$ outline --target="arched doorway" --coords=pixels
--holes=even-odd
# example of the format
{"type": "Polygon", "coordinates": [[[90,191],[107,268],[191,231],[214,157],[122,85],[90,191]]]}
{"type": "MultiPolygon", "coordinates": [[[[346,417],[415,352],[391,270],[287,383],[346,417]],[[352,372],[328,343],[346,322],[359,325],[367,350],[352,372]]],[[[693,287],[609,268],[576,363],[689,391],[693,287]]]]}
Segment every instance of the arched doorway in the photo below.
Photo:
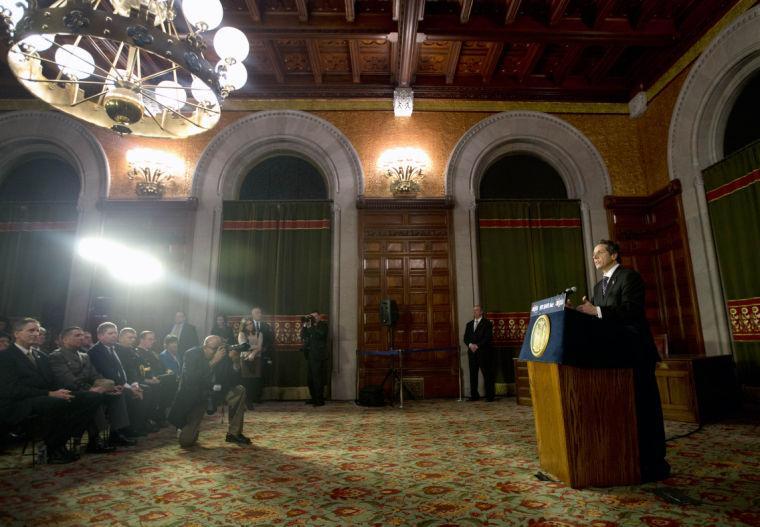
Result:
{"type": "Polygon", "coordinates": [[[253,403],[261,399],[308,399],[306,361],[301,351],[300,334],[302,315],[315,311],[326,314],[330,311],[332,205],[325,180],[317,167],[302,157],[284,152],[256,161],[242,180],[237,200],[224,200],[217,289],[217,313],[226,315],[237,331],[241,319],[250,318],[250,309],[255,306],[262,308],[265,320],[274,328],[274,348],[256,369],[256,377],[246,379],[253,403]]]}
{"type": "Polygon", "coordinates": [[[252,168],[268,158],[285,155],[308,161],[322,175],[331,204],[331,259],[329,305],[330,343],[332,347],[332,399],[355,399],[356,350],[358,321],[356,309],[357,283],[355,271],[358,264],[356,198],[363,192],[363,174],[357,154],[345,136],[330,123],[311,114],[295,111],[267,111],[249,115],[226,127],[207,146],[196,168],[193,183],[193,195],[199,198],[193,253],[211,255],[204,258],[193,258],[192,281],[199,294],[190,306],[191,319],[204,320],[209,328],[218,304],[216,289],[219,266],[219,252],[224,200],[238,200],[244,179],[252,168]]]}
{"type": "MultiPolygon", "coordinates": [[[[446,191],[455,198],[454,221],[454,233],[457,250],[456,266],[459,327],[463,328],[472,315],[472,305],[483,303],[481,295],[483,288],[480,272],[479,213],[481,183],[490,167],[498,167],[499,160],[511,155],[528,156],[550,166],[563,183],[568,199],[575,200],[580,212],[580,232],[583,240],[581,251],[586,255],[591,253],[593,241],[608,236],[607,217],[603,202],[604,196],[611,193],[611,186],[606,167],[599,153],[593,145],[580,131],[559,118],[540,112],[516,111],[496,114],[476,124],[462,137],[452,153],[446,169],[446,191]]],[[[596,282],[595,271],[586,257],[584,280],[578,279],[578,284],[569,283],[560,288],[596,282]]],[[[467,370],[466,357],[462,357],[463,369],[467,370]]],[[[519,331],[514,339],[522,339],[519,331]]],[[[515,160],[507,160],[502,163],[510,163],[515,160]]]]}
{"type": "Polygon", "coordinates": [[[43,154],[23,157],[0,175],[0,265],[0,313],[11,318],[30,316],[39,319],[52,338],[63,325],[77,225],[77,202],[80,192],[80,180],[72,166],[56,156],[43,154]]]}

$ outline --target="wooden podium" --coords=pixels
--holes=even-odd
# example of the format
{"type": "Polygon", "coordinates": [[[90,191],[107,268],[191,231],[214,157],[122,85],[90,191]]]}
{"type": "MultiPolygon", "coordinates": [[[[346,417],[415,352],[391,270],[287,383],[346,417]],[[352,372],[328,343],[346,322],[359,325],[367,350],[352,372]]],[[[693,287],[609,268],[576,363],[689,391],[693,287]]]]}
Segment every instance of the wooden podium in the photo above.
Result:
{"type": "Polygon", "coordinates": [[[530,322],[519,358],[527,361],[541,468],[574,488],[631,485],[641,483],[632,365],[633,351],[619,345],[620,335],[604,321],[575,311],[564,309],[565,295],[533,303],[530,322]]]}

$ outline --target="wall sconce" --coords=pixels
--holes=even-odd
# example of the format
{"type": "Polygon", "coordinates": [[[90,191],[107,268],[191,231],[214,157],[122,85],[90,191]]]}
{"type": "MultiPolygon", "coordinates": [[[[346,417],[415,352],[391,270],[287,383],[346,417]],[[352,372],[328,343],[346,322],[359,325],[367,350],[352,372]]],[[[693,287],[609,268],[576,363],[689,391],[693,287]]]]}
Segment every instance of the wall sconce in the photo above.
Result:
{"type": "Polygon", "coordinates": [[[126,158],[130,167],[127,175],[130,180],[137,181],[135,191],[136,195],[143,198],[161,198],[166,190],[166,185],[175,175],[184,174],[184,162],[176,156],[159,150],[140,148],[128,150],[126,158]]]}
{"type": "Polygon", "coordinates": [[[414,102],[413,91],[411,88],[396,88],[394,91],[393,101],[394,109],[394,115],[397,117],[410,117],[413,112],[413,100],[414,102]]]}
{"type": "Polygon", "coordinates": [[[430,159],[426,153],[418,148],[408,147],[400,147],[387,150],[382,153],[378,161],[378,171],[385,177],[390,180],[390,191],[396,196],[413,196],[421,190],[421,184],[424,178],[424,172],[431,164],[430,159]]]}

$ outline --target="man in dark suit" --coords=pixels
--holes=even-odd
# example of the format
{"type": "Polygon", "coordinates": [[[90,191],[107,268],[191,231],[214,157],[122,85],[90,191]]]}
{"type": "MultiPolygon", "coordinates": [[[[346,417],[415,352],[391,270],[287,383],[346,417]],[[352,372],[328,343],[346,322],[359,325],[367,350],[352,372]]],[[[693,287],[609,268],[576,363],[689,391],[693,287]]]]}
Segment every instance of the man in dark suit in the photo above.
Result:
{"type": "Polygon", "coordinates": [[[179,356],[182,357],[186,350],[199,345],[199,340],[195,326],[188,323],[184,312],[178,311],[175,315],[175,320],[174,324],[167,333],[176,336],[178,339],[178,346],[179,356]]]}
{"type": "Polygon", "coordinates": [[[155,343],[155,333],[151,331],[142,331],[139,336],[136,351],[145,379],[145,383],[151,386],[157,393],[157,410],[154,419],[159,427],[166,426],[166,411],[172,403],[177,387],[177,378],[175,374],[168,374],[167,370],[159,357],[158,353],[153,350],[155,343]]]}
{"type": "Polygon", "coordinates": [[[324,406],[325,364],[329,357],[327,348],[328,326],[326,322],[322,320],[319,311],[314,311],[308,315],[308,320],[304,322],[301,331],[302,349],[307,360],[307,376],[310,398],[306,403],[316,406],[324,406]]]}
{"type": "MultiPolygon", "coordinates": [[[[263,321],[263,312],[261,307],[256,306],[251,309],[251,319],[254,325],[253,331],[262,333],[262,348],[260,357],[262,368],[271,361],[272,354],[274,350],[274,332],[269,323],[263,321]]],[[[250,387],[246,387],[249,406],[248,409],[252,409],[252,403],[260,403],[263,389],[263,372],[261,376],[251,378],[250,387]]]]}
{"type": "Polygon", "coordinates": [[[0,424],[16,426],[28,418],[33,418],[33,425],[46,444],[48,453],[47,462],[57,464],[75,461],[79,457],[64,446],[69,437],[80,437],[91,421],[102,402],[101,394],[88,391],[73,391],[57,386],[46,355],[32,349],[39,336],[39,321],[25,317],[14,324],[15,344],[0,354],[0,424]]]}
{"type": "Polygon", "coordinates": [[[129,426],[129,418],[122,388],[103,378],[92,365],[88,355],[78,350],[82,346],[83,332],[81,328],[73,326],[64,329],[61,333],[59,339],[61,347],[50,353],[49,358],[50,365],[57,385],[73,391],[80,390],[93,390],[101,391],[107,395],[104,399],[104,406],[97,411],[94,422],[95,430],[90,430],[90,441],[87,446],[90,451],[97,449],[108,450],[106,446],[100,444],[97,432],[107,430],[110,424],[111,430],[110,439],[112,445],[132,446],[135,442],[126,438],[123,431],[129,426]],[[108,419],[106,419],[105,407],[108,411],[108,419]]]}
{"type": "Polygon", "coordinates": [[[141,404],[145,418],[136,424],[138,428],[145,432],[157,432],[159,428],[155,421],[158,408],[159,395],[158,390],[151,379],[146,376],[146,372],[135,346],[137,339],[137,331],[130,327],[124,327],[119,332],[118,342],[115,346],[115,351],[123,367],[127,377],[127,382],[134,386],[138,386],[142,396],[141,404]]]}
{"type": "Polygon", "coordinates": [[[633,269],[622,267],[619,262],[619,246],[611,240],[601,240],[594,248],[593,259],[596,269],[603,273],[603,277],[594,287],[593,304],[584,296],[583,302],[577,309],[587,314],[598,317],[620,327],[622,339],[631,339],[635,344],[634,382],[642,481],[654,481],[664,479],[670,474],[670,467],[665,459],[666,453],[662,409],[655,374],[656,363],[660,360],[645,314],[645,286],[640,274],[633,269]]]}
{"type": "Polygon", "coordinates": [[[245,388],[239,384],[231,385],[239,377],[240,363],[240,353],[236,351],[227,352],[221,337],[210,335],[205,338],[203,346],[192,348],[186,352],[178,391],[168,417],[169,422],[179,429],[178,438],[181,448],[189,448],[197,442],[201,422],[207,410],[210,397],[215,408],[223,399],[229,407],[229,425],[225,441],[244,445],[251,444],[251,440],[242,434],[245,409],[245,388]]]}
{"type": "Polygon", "coordinates": [[[469,401],[478,401],[480,397],[478,390],[478,369],[482,371],[484,380],[486,401],[491,402],[495,401],[495,386],[494,361],[492,345],[492,337],[493,329],[491,321],[486,319],[481,306],[477,305],[473,309],[474,319],[467,323],[464,336],[464,342],[468,348],[468,360],[470,379],[470,395],[469,401]]]}
{"type": "Polygon", "coordinates": [[[128,410],[130,425],[127,436],[146,435],[141,427],[145,420],[145,409],[143,403],[143,394],[138,383],[129,382],[127,374],[115,349],[118,338],[117,326],[111,322],[102,322],[97,329],[98,342],[87,352],[93,366],[104,378],[112,380],[116,386],[121,387],[126,395],[125,400],[128,410]]]}

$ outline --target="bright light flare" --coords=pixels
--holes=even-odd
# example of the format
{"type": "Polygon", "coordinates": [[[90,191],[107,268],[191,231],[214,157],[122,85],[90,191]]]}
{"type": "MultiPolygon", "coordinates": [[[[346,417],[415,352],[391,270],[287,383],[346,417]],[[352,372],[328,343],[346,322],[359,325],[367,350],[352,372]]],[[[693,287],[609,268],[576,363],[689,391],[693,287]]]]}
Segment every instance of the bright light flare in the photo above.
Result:
{"type": "Polygon", "coordinates": [[[102,266],[114,279],[133,285],[143,285],[152,283],[162,278],[164,274],[163,266],[159,260],[144,252],[130,248],[117,242],[100,238],[85,238],[78,243],[78,254],[86,260],[102,266]]]}

